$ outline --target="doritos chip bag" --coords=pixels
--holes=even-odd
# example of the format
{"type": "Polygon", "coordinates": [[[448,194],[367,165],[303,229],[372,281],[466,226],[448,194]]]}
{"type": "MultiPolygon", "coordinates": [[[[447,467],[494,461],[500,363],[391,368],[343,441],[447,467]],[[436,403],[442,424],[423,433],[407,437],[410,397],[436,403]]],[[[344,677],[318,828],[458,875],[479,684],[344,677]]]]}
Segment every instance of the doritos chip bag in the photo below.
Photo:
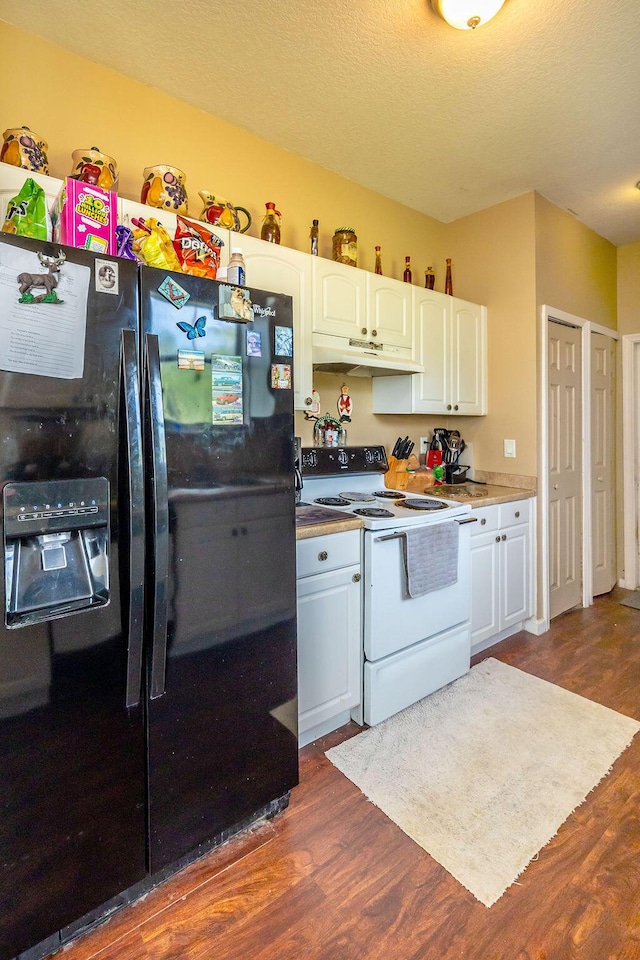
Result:
{"type": "Polygon", "coordinates": [[[13,198],[9,200],[2,231],[16,235],[34,238],[40,240],[47,240],[51,238],[51,224],[47,208],[45,192],[32,178],[27,178],[18,194],[13,198]]]}
{"type": "Polygon", "coordinates": [[[199,223],[191,222],[178,215],[175,236],[173,243],[174,248],[183,272],[196,276],[215,279],[220,260],[220,254],[221,248],[224,244],[223,240],[199,223]]]}

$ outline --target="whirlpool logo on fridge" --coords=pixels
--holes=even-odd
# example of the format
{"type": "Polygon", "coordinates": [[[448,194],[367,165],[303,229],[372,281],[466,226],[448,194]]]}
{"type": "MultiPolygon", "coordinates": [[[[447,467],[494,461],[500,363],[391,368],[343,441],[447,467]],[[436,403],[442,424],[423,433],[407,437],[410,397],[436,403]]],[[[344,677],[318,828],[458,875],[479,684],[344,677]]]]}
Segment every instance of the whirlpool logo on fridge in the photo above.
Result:
{"type": "Polygon", "coordinates": [[[254,302],[253,307],[254,314],[262,318],[265,317],[275,317],[276,313],[275,308],[271,307],[264,307],[254,302]]]}

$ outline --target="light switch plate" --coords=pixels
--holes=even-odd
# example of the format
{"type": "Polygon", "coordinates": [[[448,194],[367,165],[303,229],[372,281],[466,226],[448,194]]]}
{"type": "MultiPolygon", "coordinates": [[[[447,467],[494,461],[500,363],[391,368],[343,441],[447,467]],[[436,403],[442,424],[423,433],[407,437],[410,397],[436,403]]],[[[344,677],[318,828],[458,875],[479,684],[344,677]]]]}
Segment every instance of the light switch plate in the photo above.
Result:
{"type": "Polygon", "coordinates": [[[430,442],[428,437],[420,437],[420,445],[419,450],[420,454],[426,454],[429,448],[429,442],[430,442]]]}
{"type": "Polygon", "coordinates": [[[504,439],[504,458],[516,458],[516,441],[512,439],[504,439]]]}

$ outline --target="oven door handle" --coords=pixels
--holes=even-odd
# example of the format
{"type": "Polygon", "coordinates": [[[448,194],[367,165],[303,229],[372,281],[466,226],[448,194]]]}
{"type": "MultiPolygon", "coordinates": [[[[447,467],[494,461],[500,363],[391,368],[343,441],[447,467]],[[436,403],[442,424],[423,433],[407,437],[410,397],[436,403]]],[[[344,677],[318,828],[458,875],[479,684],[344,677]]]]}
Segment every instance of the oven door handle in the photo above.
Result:
{"type": "MultiPolygon", "coordinates": [[[[406,536],[404,532],[401,532],[375,538],[375,542],[383,542],[397,539],[401,539],[406,536]]],[[[461,519],[457,518],[452,518],[456,523],[460,525],[477,522],[478,518],[476,517],[466,517],[461,519]]]]}

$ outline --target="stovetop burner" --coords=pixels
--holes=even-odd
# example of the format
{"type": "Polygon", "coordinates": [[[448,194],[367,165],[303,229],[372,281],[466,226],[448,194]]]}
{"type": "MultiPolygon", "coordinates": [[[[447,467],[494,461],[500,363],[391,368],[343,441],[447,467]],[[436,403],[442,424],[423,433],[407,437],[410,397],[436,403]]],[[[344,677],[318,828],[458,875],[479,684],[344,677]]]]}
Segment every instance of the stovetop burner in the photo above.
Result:
{"type": "Polygon", "coordinates": [[[390,518],[394,516],[392,512],[383,508],[369,507],[362,508],[353,509],[353,513],[359,515],[371,518],[382,519],[390,518]]]}
{"type": "Polygon", "coordinates": [[[340,496],[349,502],[373,502],[375,498],[370,494],[362,492],[341,492],[340,496]]]}
{"type": "Polygon", "coordinates": [[[351,502],[343,497],[341,496],[329,496],[325,497],[320,497],[313,500],[317,504],[329,506],[349,506],[351,502]]]}
{"type": "Polygon", "coordinates": [[[381,499],[392,499],[398,501],[405,499],[405,495],[397,491],[387,490],[374,491],[374,497],[381,499]]]}
{"type": "Polygon", "coordinates": [[[447,505],[439,501],[424,499],[417,499],[405,498],[405,499],[397,501],[397,505],[403,507],[414,510],[423,511],[432,511],[436,510],[447,509],[447,505]]]}

